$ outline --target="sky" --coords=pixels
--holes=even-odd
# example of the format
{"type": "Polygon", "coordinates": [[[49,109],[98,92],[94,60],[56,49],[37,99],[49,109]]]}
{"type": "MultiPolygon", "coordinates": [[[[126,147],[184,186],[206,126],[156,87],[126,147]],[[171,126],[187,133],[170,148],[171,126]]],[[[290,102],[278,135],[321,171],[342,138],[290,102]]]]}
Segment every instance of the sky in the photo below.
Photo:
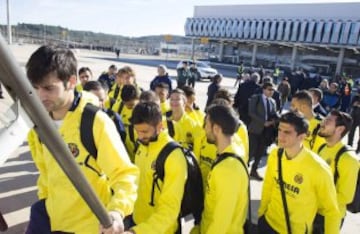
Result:
{"type": "MultiPolygon", "coordinates": [[[[10,21],[12,25],[19,23],[27,23],[53,25],[75,30],[82,30],[134,37],[150,35],[163,35],[167,34],[176,35],[184,35],[184,25],[187,18],[193,16],[194,10],[194,6],[209,5],[228,5],[251,4],[293,3],[313,3],[336,2],[356,2],[360,0],[255,0],[8,0],[10,4],[10,21]]],[[[7,24],[6,4],[7,0],[0,0],[0,24],[7,24]]]]}

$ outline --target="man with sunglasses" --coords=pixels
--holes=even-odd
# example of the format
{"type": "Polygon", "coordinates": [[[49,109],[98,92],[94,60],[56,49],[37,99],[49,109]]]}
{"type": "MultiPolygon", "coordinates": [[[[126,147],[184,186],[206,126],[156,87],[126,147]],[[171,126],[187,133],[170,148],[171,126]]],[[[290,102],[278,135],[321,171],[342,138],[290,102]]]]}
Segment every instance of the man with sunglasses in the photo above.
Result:
{"type": "Polygon", "coordinates": [[[270,145],[273,141],[274,134],[272,134],[275,128],[276,110],[276,104],[272,96],[274,91],[274,87],[273,83],[263,83],[262,91],[263,90],[262,94],[257,94],[252,96],[249,101],[249,111],[248,113],[251,119],[248,130],[249,130],[250,157],[254,157],[254,162],[252,166],[250,174],[252,178],[260,181],[263,179],[257,172],[258,165],[265,151],[266,147],[270,145]]]}

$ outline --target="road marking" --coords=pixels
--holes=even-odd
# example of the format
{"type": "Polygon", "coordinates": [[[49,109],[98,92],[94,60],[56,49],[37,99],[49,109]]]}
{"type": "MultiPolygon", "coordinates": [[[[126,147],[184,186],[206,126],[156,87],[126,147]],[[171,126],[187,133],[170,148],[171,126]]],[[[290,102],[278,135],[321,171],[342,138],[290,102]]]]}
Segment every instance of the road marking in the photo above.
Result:
{"type": "Polygon", "coordinates": [[[0,193],[0,199],[1,199],[13,196],[24,193],[27,193],[28,192],[37,190],[37,186],[32,186],[28,187],[15,190],[9,191],[8,192],[0,193]]]}
{"type": "Polygon", "coordinates": [[[13,172],[5,173],[0,175],[0,179],[13,178],[26,175],[39,175],[39,172],[33,172],[24,171],[20,172],[13,172]]]}
{"type": "Polygon", "coordinates": [[[29,221],[30,213],[30,207],[25,207],[25,208],[18,210],[5,214],[4,213],[4,217],[9,227],[10,227],[27,222],[29,221]]]}

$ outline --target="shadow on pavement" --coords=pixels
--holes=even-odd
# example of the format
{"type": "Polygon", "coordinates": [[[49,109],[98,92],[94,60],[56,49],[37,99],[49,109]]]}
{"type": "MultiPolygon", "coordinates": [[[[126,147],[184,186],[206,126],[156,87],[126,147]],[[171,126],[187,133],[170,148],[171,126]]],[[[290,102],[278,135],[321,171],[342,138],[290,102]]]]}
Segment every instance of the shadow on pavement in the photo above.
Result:
{"type": "Polygon", "coordinates": [[[25,230],[28,224],[28,222],[25,222],[9,227],[7,231],[3,232],[0,233],[7,234],[21,234],[25,233],[25,230]]]}

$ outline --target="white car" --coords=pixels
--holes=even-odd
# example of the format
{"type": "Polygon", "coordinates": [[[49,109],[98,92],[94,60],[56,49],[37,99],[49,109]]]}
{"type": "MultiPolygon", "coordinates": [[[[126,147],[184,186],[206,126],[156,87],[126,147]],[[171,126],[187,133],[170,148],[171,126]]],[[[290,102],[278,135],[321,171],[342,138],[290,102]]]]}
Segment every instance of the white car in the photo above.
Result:
{"type": "MultiPolygon", "coordinates": [[[[198,71],[200,75],[198,79],[198,80],[205,79],[212,79],[217,73],[218,75],[218,71],[210,66],[208,63],[200,61],[196,61],[195,63],[198,71]]],[[[189,67],[190,67],[193,62],[192,60],[183,60],[178,63],[176,68],[178,69],[182,67],[184,61],[187,62],[189,67]]]]}

